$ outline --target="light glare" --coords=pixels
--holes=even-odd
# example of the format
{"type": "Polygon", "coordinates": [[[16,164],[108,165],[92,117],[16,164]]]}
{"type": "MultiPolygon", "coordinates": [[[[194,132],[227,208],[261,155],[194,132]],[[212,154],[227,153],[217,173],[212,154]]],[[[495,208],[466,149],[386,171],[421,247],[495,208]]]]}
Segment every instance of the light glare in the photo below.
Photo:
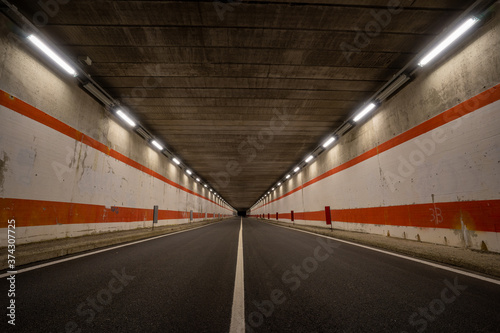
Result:
{"type": "Polygon", "coordinates": [[[443,41],[439,44],[421,60],[418,64],[421,67],[425,66],[428,63],[456,40],[468,30],[476,23],[480,20],[474,17],[469,19],[465,22],[452,33],[443,41]]]}
{"type": "Polygon", "coordinates": [[[132,127],[135,127],[136,125],[137,124],[124,113],[120,110],[116,111],[117,115],[132,127]]]}
{"type": "Polygon", "coordinates": [[[332,144],[330,143],[332,143],[335,141],[335,137],[331,137],[323,144],[323,148],[326,148],[332,144]]]}
{"type": "Polygon", "coordinates": [[[356,122],[357,122],[362,119],[362,118],[376,107],[377,106],[373,103],[371,103],[365,107],[353,120],[356,122]]]}
{"type": "Polygon", "coordinates": [[[156,140],[152,140],[152,142],[151,142],[154,146],[160,150],[163,150],[164,149],[162,145],[159,144],[156,140]]]}
{"type": "Polygon", "coordinates": [[[73,76],[77,76],[77,74],[75,70],[68,64],[63,60],[53,51],[44,43],[34,35],[29,35],[28,39],[55,62],[68,73],[73,76]]]}

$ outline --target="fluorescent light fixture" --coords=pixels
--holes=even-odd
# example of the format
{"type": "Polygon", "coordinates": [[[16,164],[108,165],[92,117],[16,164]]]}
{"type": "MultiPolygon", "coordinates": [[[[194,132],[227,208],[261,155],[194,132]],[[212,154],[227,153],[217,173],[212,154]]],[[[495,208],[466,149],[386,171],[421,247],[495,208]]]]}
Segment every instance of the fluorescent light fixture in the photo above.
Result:
{"type": "Polygon", "coordinates": [[[474,16],[466,21],[454,31],[444,40],[439,44],[423,58],[418,64],[421,67],[425,66],[428,63],[454,42],[456,40],[467,31],[476,23],[480,20],[474,16]]]}
{"type": "Polygon", "coordinates": [[[378,95],[376,98],[379,102],[383,102],[386,99],[402,86],[409,80],[410,80],[410,76],[406,75],[407,74],[402,74],[396,79],[378,95]]]}
{"type": "Polygon", "coordinates": [[[274,191],[276,189],[274,187],[270,190],[274,191]]]}
{"type": "Polygon", "coordinates": [[[322,148],[326,148],[331,145],[331,142],[332,144],[335,140],[335,137],[331,136],[333,137],[331,137],[325,142],[324,142],[322,146],[324,147],[322,148]]]}
{"type": "Polygon", "coordinates": [[[212,189],[209,189],[210,192],[212,192],[212,189]]]}
{"type": "Polygon", "coordinates": [[[152,140],[151,142],[154,146],[160,150],[162,150],[165,148],[155,140],[152,140]]]}
{"type": "Polygon", "coordinates": [[[268,194],[270,194],[269,190],[267,193],[268,194]]]}
{"type": "Polygon", "coordinates": [[[297,166],[294,170],[294,172],[298,172],[300,169],[301,168],[297,166]]]}
{"type": "Polygon", "coordinates": [[[362,119],[362,118],[376,107],[376,104],[374,103],[370,103],[353,119],[356,123],[357,122],[362,119]]]}
{"type": "Polygon", "coordinates": [[[192,171],[188,169],[187,168],[186,172],[188,175],[192,175],[192,171]]]}
{"type": "Polygon", "coordinates": [[[83,88],[84,88],[88,91],[96,98],[100,101],[106,106],[109,107],[113,106],[113,101],[109,98],[101,91],[94,85],[92,83],[88,82],[89,83],[83,84],[83,88]]]}
{"type": "Polygon", "coordinates": [[[200,179],[198,178],[195,179],[197,180],[195,181],[200,182],[200,179]]]}
{"type": "Polygon", "coordinates": [[[137,133],[147,141],[150,141],[152,139],[151,135],[142,128],[140,127],[136,127],[135,130],[137,133]]]}
{"type": "Polygon", "coordinates": [[[174,160],[172,161],[178,165],[180,164],[180,161],[176,158],[175,157],[171,160],[174,160]]]}
{"type": "Polygon", "coordinates": [[[207,188],[207,184],[204,184],[204,187],[207,188]]]}
{"type": "Polygon", "coordinates": [[[277,186],[280,186],[281,184],[281,182],[279,182],[278,181],[277,186]]]}
{"type": "Polygon", "coordinates": [[[286,179],[289,179],[291,177],[290,174],[287,174],[286,177],[286,179]]]}
{"type": "Polygon", "coordinates": [[[116,114],[132,127],[135,127],[136,125],[137,124],[122,111],[120,110],[119,109],[116,113],[116,114]]]}
{"type": "Polygon", "coordinates": [[[61,58],[51,49],[37,37],[33,35],[26,37],[43,52],[62,68],[69,74],[74,76],[78,76],[74,68],[72,67],[61,58]]]}
{"type": "Polygon", "coordinates": [[[305,162],[308,163],[309,162],[314,158],[313,155],[309,155],[306,159],[305,162]]]}
{"type": "Polygon", "coordinates": [[[346,122],[337,130],[336,135],[340,137],[353,127],[353,124],[349,123],[351,122],[346,122]]]}

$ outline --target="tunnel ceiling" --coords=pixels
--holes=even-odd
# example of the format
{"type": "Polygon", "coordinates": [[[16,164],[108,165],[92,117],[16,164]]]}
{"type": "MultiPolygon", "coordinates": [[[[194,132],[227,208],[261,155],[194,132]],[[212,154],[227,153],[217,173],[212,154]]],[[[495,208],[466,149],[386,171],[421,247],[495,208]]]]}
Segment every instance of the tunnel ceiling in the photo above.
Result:
{"type": "MultiPolygon", "coordinates": [[[[380,21],[381,33],[373,32],[369,40],[356,39],[359,32],[377,21],[371,13],[387,9],[387,5],[399,1],[381,0],[254,1],[229,4],[211,1],[92,1],[73,0],[59,7],[40,30],[72,59],[85,54],[93,60],[92,66],[82,67],[114,97],[127,107],[137,120],[161,140],[236,209],[246,209],[345,120],[438,34],[474,1],[436,0],[401,0],[404,10],[390,17],[390,23],[380,21]],[[348,58],[341,45],[361,46],[355,42],[365,44],[348,58]],[[287,125],[280,130],[281,121],[272,121],[276,114],[287,115],[287,125]],[[227,171],[228,166],[233,175],[215,180],[214,174],[227,171]],[[257,139],[253,155],[248,140],[257,139]],[[274,125],[272,139],[268,129],[274,125]],[[234,160],[239,164],[241,172],[235,167],[234,160]]],[[[30,20],[41,8],[37,1],[12,1],[30,20]]]]}

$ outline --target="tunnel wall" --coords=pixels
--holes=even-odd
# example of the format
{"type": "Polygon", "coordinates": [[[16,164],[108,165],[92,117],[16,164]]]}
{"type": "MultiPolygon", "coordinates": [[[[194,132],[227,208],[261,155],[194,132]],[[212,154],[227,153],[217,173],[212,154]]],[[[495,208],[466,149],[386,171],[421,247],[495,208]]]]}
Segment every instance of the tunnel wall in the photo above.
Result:
{"type": "Polygon", "coordinates": [[[202,186],[187,175],[167,158],[151,147],[135,133],[127,129],[98,103],[79,87],[75,78],[68,77],[58,69],[52,67],[23,41],[13,37],[4,16],[0,15],[0,209],[1,244],[7,244],[5,228],[9,219],[16,219],[16,244],[104,232],[148,227],[152,226],[154,204],[159,206],[158,226],[210,219],[233,215],[233,211],[202,186]]]}
{"type": "Polygon", "coordinates": [[[291,211],[293,211],[294,223],[363,232],[447,245],[500,252],[500,56],[500,21],[497,15],[477,31],[474,36],[450,56],[423,70],[413,81],[380,107],[374,115],[342,137],[334,147],[320,156],[251,210],[251,215],[276,220],[291,222],[291,211]],[[332,225],[326,225],[325,207],[330,207],[332,225]]]}

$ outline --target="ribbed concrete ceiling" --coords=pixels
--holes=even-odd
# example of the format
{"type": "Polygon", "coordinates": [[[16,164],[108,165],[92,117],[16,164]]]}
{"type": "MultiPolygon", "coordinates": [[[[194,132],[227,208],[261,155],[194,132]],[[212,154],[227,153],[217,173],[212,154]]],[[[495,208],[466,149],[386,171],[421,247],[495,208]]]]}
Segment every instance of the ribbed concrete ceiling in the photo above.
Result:
{"type": "MultiPolygon", "coordinates": [[[[343,42],[355,46],[356,33],[375,21],[371,11],[379,12],[398,0],[245,1],[228,4],[211,1],[97,1],[73,0],[61,6],[40,30],[73,59],[80,55],[88,55],[93,61],[92,66],[83,68],[101,85],[131,111],[133,115],[230,203],[235,209],[246,209],[339,125],[474,1],[446,0],[401,0],[404,10],[390,17],[390,22],[357,53],[348,60],[341,48],[343,42]],[[276,112],[289,115],[289,121],[282,131],[275,130],[272,140],[264,129],[269,127],[276,112]],[[238,147],[261,132],[266,143],[257,139],[256,156],[242,154],[238,147]],[[234,172],[228,183],[214,180],[214,174],[229,167],[234,172]],[[242,172],[235,171],[231,161],[238,161],[242,172]]],[[[12,1],[29,18],[42,9],[35,1],[12,1]]]]}

